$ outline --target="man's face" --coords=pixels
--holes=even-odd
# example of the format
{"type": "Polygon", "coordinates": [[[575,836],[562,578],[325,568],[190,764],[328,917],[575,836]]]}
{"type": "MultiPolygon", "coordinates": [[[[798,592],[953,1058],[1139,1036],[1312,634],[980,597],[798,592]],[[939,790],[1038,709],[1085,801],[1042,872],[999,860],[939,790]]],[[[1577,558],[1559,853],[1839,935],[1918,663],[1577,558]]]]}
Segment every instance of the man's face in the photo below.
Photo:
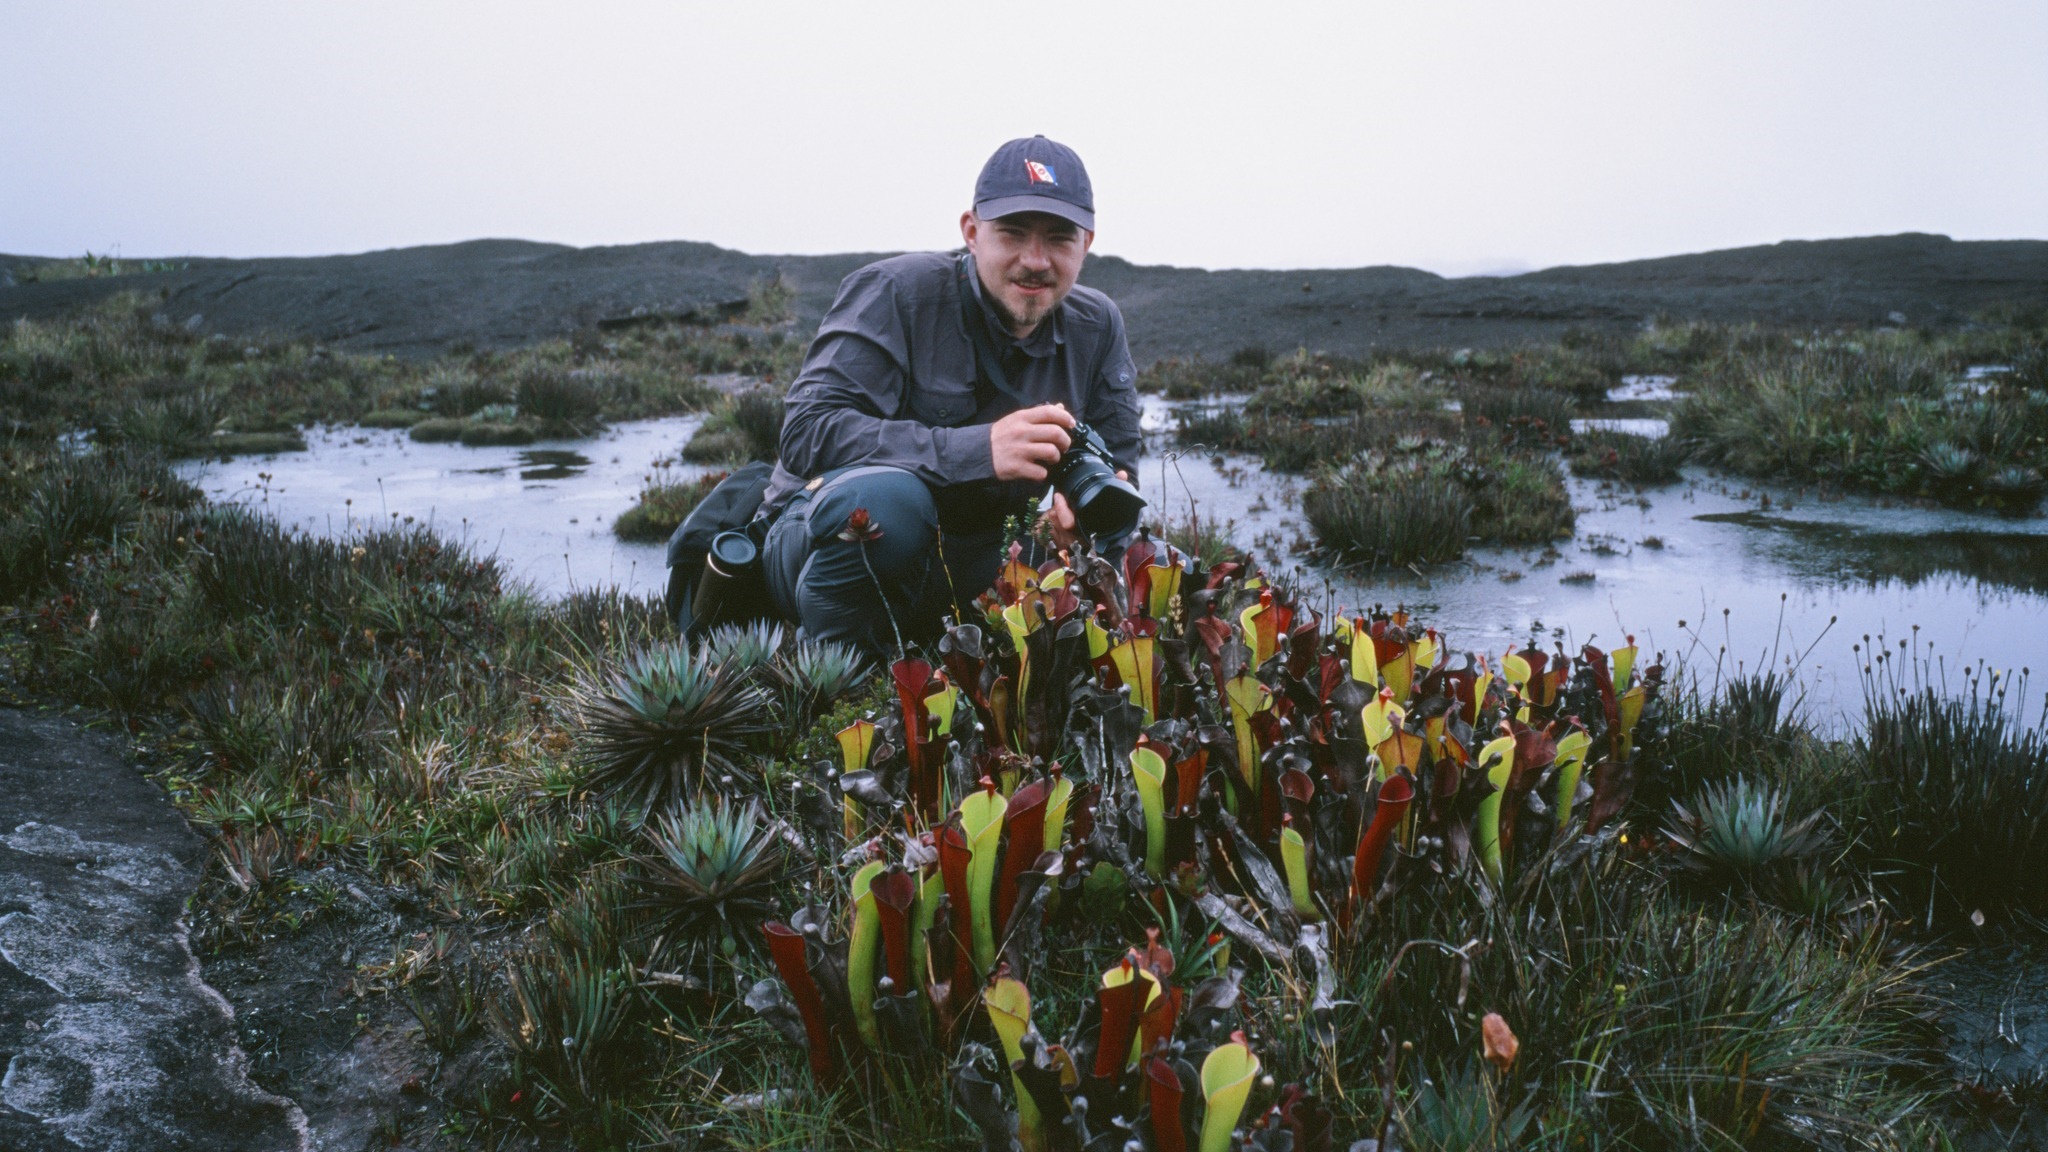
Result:
{"type": "Polygon", "coordinates": [[[1094,234],[1049,213],[1025,212],[983,221],[970,211],[962,216],[961,227],[966,247],[974,256],[985,293],[1012,334],[1021,338],[1034,330],[1074,287],[1094,234]]]}

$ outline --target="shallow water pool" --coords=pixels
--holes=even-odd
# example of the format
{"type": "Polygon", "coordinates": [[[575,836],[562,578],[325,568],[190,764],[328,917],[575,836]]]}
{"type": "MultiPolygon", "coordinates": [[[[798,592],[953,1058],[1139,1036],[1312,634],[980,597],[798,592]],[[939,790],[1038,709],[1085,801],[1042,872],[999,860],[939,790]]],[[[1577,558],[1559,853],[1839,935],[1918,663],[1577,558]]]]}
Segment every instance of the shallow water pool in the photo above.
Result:
{"type": "MultiPolygon", "coordinates": [[[[1809,711],[1823,726],[1840,727],[1861,709],[1860,646],[1866,636],[1907,641],[1956,677],[1964,663],[2016,670],[2036,662],[2048,636],[2048,521],[2008,519],[1854,498],[1822,499],[1689,470],[1685,483],[1642,492],[1573,479],[1576,534],[1551,548],[1475,549],[1467,560],[1424,571],[1358,571],[1313,565],[1299,508],[1300,477],[1266,473],[1256,460],[1175,451],[1167,403],[1153,399],[1144,414],[1152,451],[1141,467],[1141,485],[1163,519],[1221,521],[1267,565],[1291,570],[1320,606],[1337,609],[1406,605],[1464,649],[1495,653],[1532,639],[1616,646],[1627,633],[1704,673],[1797,661],[1809,711]]],[[[655,594],[666,582],[662,547],[618,542],[609,527],[697,426],[695,416],[622,424],[593,439],[486,448],[414,443],[401,432],[340,428],[313,431],[307,452],[181,466],[211,497],[268,509],[284,523],[327,534],[408,516],[499,557],[508,574],[548,596],[605,584],[655,594]]],[[[669,464],[668,477],[686,480],[704,468],[669,464]]]]}
{"type": "Polygon", "coordinates": [[[1184,523],[1190,514],[1233,524],[1232,536],[1270,568],[1288,569],[1322,607],[1339,610],[1404,605],[1467,651],[1500,652],[1525,643],[1616,646],[1628,635],[1705,675],[1793,662],[1801,670],[1802,705],[1821,727],[1842,731],[1861,713],[1864,637],[1906,642],[1959,685],[1961,667],[1979,662],[2014,673],[2042,659],[2048,627],[2048,519],[2017,520],[1852,497],[1826,499],[1688,469],[1683,483],[1646,490],[1569,478],[1577,520],[1574,536],[1546,548],[1473,548],[1466,560],[1425,570],[1348,570],[1311,562],[1311,535],[1298,507],[1304,478],[1266,472],[1257,460],[1174,450],[1164,413],[1153,411],[1147,425],[1158,429],[1142,473],[1145,490],[1173,521],[1184,523]]]}
{"type": "Polygon", "coordinates": [[[393,520],[423,522],[483,553],[495,553],[508,576],[547,596],[611,584],[640,593],[659,593],[667,580],[663,547],[621,542],[610,531],[615,518],[633,505],[642,486],[658,472],[682,481],[708,470],[700,466],[669,463],[703,418],[692,416],[618,424],[595,438],[511,447],[465,447],[454,443],[415,443],[403,431],[334,427],[309,431],[307,452],[181,464],[179,471],[217,502],[238,502],[269,512],[285,525],[331,536],[393,520]]]}

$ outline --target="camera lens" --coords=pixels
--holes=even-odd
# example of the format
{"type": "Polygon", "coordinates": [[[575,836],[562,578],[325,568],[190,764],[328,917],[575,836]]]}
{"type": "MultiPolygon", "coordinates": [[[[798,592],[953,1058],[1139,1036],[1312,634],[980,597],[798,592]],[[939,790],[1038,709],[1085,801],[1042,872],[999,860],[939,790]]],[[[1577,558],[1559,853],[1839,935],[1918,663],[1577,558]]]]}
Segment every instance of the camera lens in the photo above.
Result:
{"type": "Polygon", "coordinates": [[[723,573],[729,575],[739,573],[755,562],[758,556],[758,549],[753,540],[744,530],[734,529],[718,533],[713,539],[710,549],[710,559],[723,573]]]}
{"type": "Polygon", "coordinates": [[[1084,530],[1094,536],[1116,536],[1134,530],[1147,503],[1133,486],[1117,476],[1109,463],[1077,442],[1062,462],[1058,485],[1084,530]]]}

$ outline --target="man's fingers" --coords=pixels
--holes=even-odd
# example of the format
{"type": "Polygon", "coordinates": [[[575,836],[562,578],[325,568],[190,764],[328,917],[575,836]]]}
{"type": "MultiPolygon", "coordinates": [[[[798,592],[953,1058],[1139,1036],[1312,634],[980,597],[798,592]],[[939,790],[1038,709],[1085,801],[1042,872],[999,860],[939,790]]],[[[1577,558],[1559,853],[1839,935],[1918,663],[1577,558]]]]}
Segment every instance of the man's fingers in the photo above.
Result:
{"type": "Polygon", "coordinates": [[[1053,498],[1052,515],[1055,524],[1062,529],[1071,532],[1076,528],[1077,522],[1074,514],[1064,495],[1056,492],[1053,498]]]}
{"type": "Polygon", "coordinates": [[[995,453],[999,478],[1041,482],[1048,476],[1048,466],[1055,464],[1070,447],[1071,439],[1067,431],[1075,422],[1071,414],[1058,405],[1042,405],[1012,413],[998,422],[991,434],[991,446],[995,453]]]}
{"type": "Polygon", "coordinates": [[[1044,481],[1049,475],[1048,466],[1056,462],[1063,453],[1053,444],[1034,441],[1022,441],[1013,445],[1004,457],[1006,464],[998,468],[998,479],[1016,479],[1036,483],[1044,481]]]}
{"type": "Polygon", "coordinates": [[[1027,441],[1036,444],[1049,444],[1055,446],[1058,451],[1064,452],[1072,441],[1064,429],[1052,424],[1034,424],[1026,427],[1024,434],[1027,441]]]}

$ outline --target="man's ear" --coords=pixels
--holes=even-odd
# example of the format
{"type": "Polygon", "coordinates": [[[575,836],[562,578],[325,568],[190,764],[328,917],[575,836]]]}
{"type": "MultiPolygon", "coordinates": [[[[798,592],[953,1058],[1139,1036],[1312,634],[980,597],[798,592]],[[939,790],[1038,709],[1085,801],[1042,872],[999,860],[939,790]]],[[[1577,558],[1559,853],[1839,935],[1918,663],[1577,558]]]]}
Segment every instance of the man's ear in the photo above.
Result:
{"type": "Polygon", "coordinates": [[[1083,248],[1084,256],[1092,249],[1092,245],[1096,233],[1092,230],[1083,230],[1084,239],[1083,248]]]}
{"type": "Polygon", "coordinates": [[[960,227],[963,243],[970,251],[974,248],[978,235],[979,219],[971,209],[963,212],[960,221],[960,227]]]}

